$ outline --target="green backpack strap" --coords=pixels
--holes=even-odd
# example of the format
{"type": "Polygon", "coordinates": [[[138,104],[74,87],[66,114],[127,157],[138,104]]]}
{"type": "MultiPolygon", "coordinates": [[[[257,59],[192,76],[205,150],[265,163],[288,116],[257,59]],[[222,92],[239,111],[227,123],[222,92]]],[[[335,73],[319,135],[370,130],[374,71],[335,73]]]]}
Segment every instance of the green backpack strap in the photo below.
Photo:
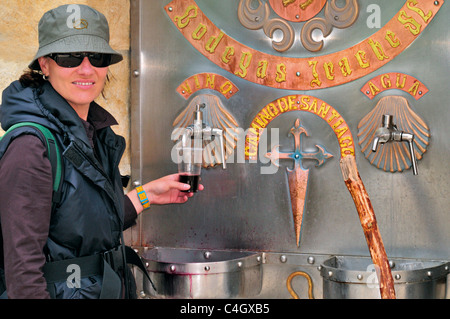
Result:
{"type": "Polygon", "coordinates": [[[2,138],[12,131],[18,128],[25,127],[31,127],[35,129],[45,142],[47,149],[48,153],[48,157],[51,163],[52,168],[53,184],[53,203],[54,205],[58,204],[61,199],[61,190],[63,179],[63,169],[61,155],[60,151],[57,144],[54,136],[49,129],[42,125],[36,123],[30,122],[23,122],[14,125],[9,128],[5,133],[2,138]]]}

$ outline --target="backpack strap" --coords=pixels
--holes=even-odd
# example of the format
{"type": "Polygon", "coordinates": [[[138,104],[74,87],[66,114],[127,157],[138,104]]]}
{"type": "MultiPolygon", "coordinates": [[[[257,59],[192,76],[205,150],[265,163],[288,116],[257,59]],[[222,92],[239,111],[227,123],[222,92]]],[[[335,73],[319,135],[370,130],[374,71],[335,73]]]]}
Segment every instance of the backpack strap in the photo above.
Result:
{"type": "Polygon", "coordinates": [[[52,169],[53,185],[53,193],[52,200],[53,204],[52,209],[60,202],[62,196],[62,192],[61,190],[63,182],[63,168],[61,154],[57,144],[54,136],[49,129],[42,125],[36,123],[30,122],[23,122],[14,125],[9,128],[6,132],[0,139],[1,140],[8,134],[15,130],[19,128],[27,127],[31,127],[35,130],[42,141],[47,148],[48,153],[48,157],[50,161],[52,169]]]}

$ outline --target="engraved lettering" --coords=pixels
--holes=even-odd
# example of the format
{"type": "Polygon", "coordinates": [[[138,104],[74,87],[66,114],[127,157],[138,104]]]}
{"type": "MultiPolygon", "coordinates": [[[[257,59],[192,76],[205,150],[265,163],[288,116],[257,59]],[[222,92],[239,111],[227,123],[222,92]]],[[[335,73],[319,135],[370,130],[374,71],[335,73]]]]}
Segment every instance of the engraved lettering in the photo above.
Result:
{"type": "Polygon", "coordinates": [[[192,34],[192,38],[195,40],[200,40],[205,35],[207,31],[207,27],[204,25],[200,23],[197,27],[193,32],[192,34]]]}
{"type": "Polygon", "coordinates": [[[407,16],[405,11],[402,10],[399,12],[398,21],[401,23],[415,36],[416,36],[420,33],[421,25],[413,18],[409,16],[407,16]]]}
{"type": "Polygon", "coordinates": [[[312,72],[314,79],[310,82],[310,86],[313,87],[314,85],[321,86],[321,82],[319,79],[319,75],[317,72],[316,68],[318,61],[308,61],[310,67],[311,65],[312,67],[312,72]]]}
{"type": "Polygon", "coordinates": [[[383,74],[381,77],[381,83],[383,87],[383,88],[387,89],[391,87],[391,83],[390,79],[389,74],[383,74]]]}
{"type": "Polygon", "coordinates": [[[285,64],[281,63],[277,65],[276,81],[277,82],[279,83],[287,81],[286,80],[286,68],[285,64]]]}
{"type": "Polygon", "coordinates": [[[325,72],[326,76],[328,80],[334,80],[334,66],[332,62],[327,62],[323,65],[325,72]]]}
{"type": "Polygon", "coordinates": [[[190,22],[190,20],[196,18],[197,16],[197,7],[193,5],[189,6],[188,6],[183,16],[176,16],[174,19],[178,27],[178,28],[182,29],[186,27],[190,22]],[[193,14],[191,16],[190,14],[192,10],[193,14]]]}
{"type": "Polygon", "coordinates": [[[227,64],[230,62],[232,56],[233,57],[235,53],[235,51],[234,47],[230,46],[228,46],[226,47],[221,59],[222,61],[223,62],[227,64]]]}
{"type": "Polygon", "coordinates": [[[240,76],[243,78],[245,78],[247,74],[248,70],[247,70],[251,62],[252,58],[252,54],[248,52],[242,52],[242,53],[239,65],[239,70],[235,72],[235,74],[240,76]]]}
{"type": "Polygon", "coordinates": [[[257,73],[257,77],[262,79],[266,78],[267,74],[267,72],[268,62],[266,60],[262,60],[258,62],[257,73]]]}
{"type": "Polygon", "coordinates": [[[349,62],[347,57],[344,57],[344,58],[340,60],[339,65],[341,69],[342,75],[345,77],[352,74],[352,71],[350,67],[349,62]]]}
{"type": "Polygon", "coordinates": [[[206,51],[207,51],[210,53],[214,53],[215,51],[215,50],[221,41],[225,33],[221,32],[220,33],[217,37],[213,37],[215,36],[210,37],[205,46],[206,51]]]}
{"type": "Polygon", "coordinates": [[[417,13],[424,21],[424,22],[428,23],[428,21],[432,16],[433,15],[431,10],[430,9],[426,16],[421,8],[417,8],[414,6],[418,4],[417,0],[409,0],[407,3],[407,8],[417,13]]]}
{"type": "Polygon", "coordinates": [[[361,68],[366,68],[370,66],[370,64],[366,59],[366,53],[364,51],[360,50],[355,54],[355,56],[361,68]]]}
{"type": "Polygon", "coordinates": [[[370,38],[368,42],[376,56],[378,60],[382,61],[389,58],[384,52],[382,47],[380,43],[371,39],[370,38]]]}
{"type": "Polygon", "coordinates": [[[398,47],[401,43],[399,39],[397,38],[395,33],[387,29],[385,39],[386,39],[392,48],[394,48],[398,47]]]}

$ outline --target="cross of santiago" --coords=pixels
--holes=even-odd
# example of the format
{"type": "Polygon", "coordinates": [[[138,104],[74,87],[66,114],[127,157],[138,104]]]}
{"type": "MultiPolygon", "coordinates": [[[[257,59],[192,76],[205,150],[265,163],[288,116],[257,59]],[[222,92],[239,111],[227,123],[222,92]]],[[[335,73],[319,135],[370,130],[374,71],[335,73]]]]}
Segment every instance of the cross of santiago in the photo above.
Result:
{"type": "Polygon", "coordinates": [[[308,135],[306,130],[300,123],[300,119],[297,119],[290,132],[294,137],[294,152],[280,152],[279,149],[280,145],[277,145],[272,148],[272,151],[265,154],[265,157],[269,158],[274,165],[279,167],[279,159],[290,159],[294,160],[294,168],[292,169],[287,168],[287,171],[289,186],[292,208],[294,219],[294,225],[296,234],[297,246],[299,245],[301,233],[302,219],[306,201],[306,192],[308,183],[309,169],[305,169],[302,164],[302,159],[308,159],[315,160],[319,163],[315,167],[321,167],[329,158],[333,157],[323,146],[315,145],[318,151],[312,152],[304,152],[301,147],[302,139],[302,134],[308,135]]]}

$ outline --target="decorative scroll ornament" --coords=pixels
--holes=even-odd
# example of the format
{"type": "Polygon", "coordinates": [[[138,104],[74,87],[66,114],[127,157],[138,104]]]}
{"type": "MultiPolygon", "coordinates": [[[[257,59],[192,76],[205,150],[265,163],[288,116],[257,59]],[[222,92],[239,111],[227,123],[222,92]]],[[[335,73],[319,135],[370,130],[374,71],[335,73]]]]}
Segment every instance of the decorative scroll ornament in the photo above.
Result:
{"type": "Polygon", "coordinates": [[[292,169],[287,168],[288,179],[294,224],[297,246],[299,246],[301,234],[303,215],[306,204],[306,198],[308,183],[310,169],[304,168],[301,162],[305,159],[314,160],[318,161],[316,167],[322,166],[332,155],[326,151],[325,147],[316,144],[317,151],[313,152],[307,152],[302,150],[302,134],[308,136],[307,130],[300,124],[300,119],[297,119],[293,127],[290,131],[294,138],[294,151],[290,152],[280,152],[279,149],[280,145],[277,145],[272,148],[272,151],[265,154],[265,157],[269,158],[274,165],[279,167],[279,159],[289,159],[294,160],[294,168],[292,169]]]}
{"type": "MultiPolygon", "coordinates": [[[[329,36],[334,26],[342,29],[349,27],[356,21],[359,11],[357,0],[346,0],[345,7],[339,8],[336,4],[336,0],[330,0],[325,7],[325,18],[317,18],[309,20],[321,11],[327,0],[308,0],[304,1],[294,0],[270,0],[270,4],[277,14],[287,20],[295,22],[308,21],[302,28],[301,35],[301,39],[304,47],[311,52],[316,52],[321,50],[323,46],[323,41],[317,42],[313,39],[312,34],[315,29],[321,30],[324,38],[329,36]]],[[[276,29],[282,31],[283,35],[283,40],[278,42],[273,41],[273,47],[276,51],[283,52],[291,48],[295,37],[294,30],[290,24],[284,20],[277,18],[269,19],[269,5],[258,0],[258,5],[256,9],[252,9],[252,0],[241,0],[238,9],[238,16],[239,20],[243,26],[251,30],[263,28],[266,35],[271,38],[276,29]]]]}
{"type": "Polygon", "coordinates": [[[371,164],[382,170],[392,172],[400,172],[410,168],[412,164],[410,158],[408,146],[405,142],[386,143],[375,152],[372,151],[372,145],[376,130],[381,126],[381,119],[384,114],[393,115],[395,123],[399,131],[404,131],[414,134],[414,149],[417,160],[421,159],[426,151],[431,136],[430,131],[424,120],[411,109],[406,98],[399,96],[389,96],[381,98],[375,108],[362,119],[358,125],[358,137],[362,152],[371,164]]]}
{"type": "Polygon", "coordinates": [[[276,41],[272,41],[272,46],[274,50],[281,52],[286,51],[291,48],[294,42],[295,36],[294,30],[291,25],[282,19],[277,18],[269,19],[270,11],[268,3],[263,3],[259,0],[258,1],[258,6],[255,10],[251,8],[252,0],[241,0],[238,7],[238,16],[239,20],[243,26],[251,30],[256,30],[262,28],[267,37],[271,38],[276,30],[280,30],[283,34],[282,40],[278,42],[276,41]]]}
{"type": "Polygon", "coordinates": [[[164,7],[170,19],[190,44],[208,59],[223,69],[235,75],[251,82],[280,89],[297,90],[308,90],[332,87],[353,81],[373,72],[391,61],[417,39],[417,38],[430,23],[445,1],[423,0],[407,0],[398,13],[378,31],[368,38],[353,46],[342,51],[332,53],[327,55],[301,58],[287,57],[281,57],[258,51],[238,42],[214,25],[199,8],[194,0],[174,0],[164,7]]]}
{"type": "Polygon", "coordinates": [[[314,29],[320,29],[324,38],[328,37],[331,33],[334,27],[341,29],[350,27],[357,19],[359,12],[359,8],[357,0],[346,0],[346,3],[344,7],[340,8],[336,5],[336,0],[330,0],[325,7],[325,18],[315,18],[306,22],[301,31],[301,40],[304,47],[311,52],[315,52],[319,51],[323,48],[324,42],[323,40],[319,41],[315,41],[312,36],[314,29]]]}
{"type": "MultiPolygon", "coordinates": [[[[203,111],[203,120],[209,126],[222,129],[224,133],[230,132],[224,135],[224,147],[225,161],[228,156],[232,155],[237,144],[238,129],[239,125],[231,114],[225,108],[218,97],[214,95],[203,94],[195,96],[188,105],[177,117],[173,123],[174,128],[185,128],[192,124],[194,120],[193,113],[197,104],[205,103],[206,107],[203,111]]],[[[203,167],[213,167],[217,164],[221,164],[220,152],[214,151],[220,149],[219,141],[215,140],[203,140],[203,167]]]]}

